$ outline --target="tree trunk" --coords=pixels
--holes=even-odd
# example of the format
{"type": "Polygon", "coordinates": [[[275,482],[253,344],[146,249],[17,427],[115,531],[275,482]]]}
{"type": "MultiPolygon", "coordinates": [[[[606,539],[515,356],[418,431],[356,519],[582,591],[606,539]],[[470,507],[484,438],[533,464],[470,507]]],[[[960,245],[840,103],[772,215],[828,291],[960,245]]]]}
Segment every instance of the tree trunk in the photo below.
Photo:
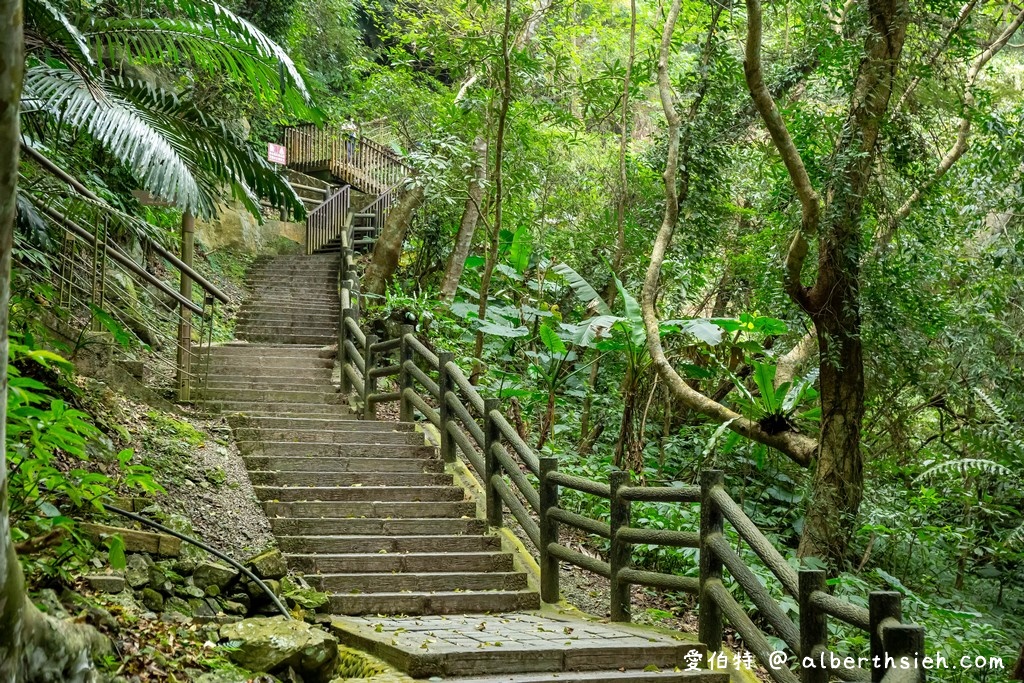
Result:
{"type": "Polygon", "coordinates": [[[423,204],[425,196],[423,187],[418,185],[403,193],[398,203],[388,214],[381,232],[374,246],[371,261],[364,274],[362,284],[364,292],[382,296],[385,292],[388,284],[396,272],[403,248],[404,241],[414,213],[423,204]]]}
{"type": "MultiPolygon", "coordinates": [[[[494,223],[491,230],[491,239],[485,271],[481,281],[480,293],[479,318],[482,322],[485,318],[490,280],[497,260],[500,235],[503,225],[503,203],[504,181],[503,170],[504,148],[508,113],[512,96],[511,53],[511,42],[512,0],[505,0],[503,31],[501,39],[502,61],[502,72],[501,95],[498,114],[493,175],[495,191],[494,205],[495,209],[494,223]]],[[[471,378],[473,384],[477,383],[482,372],[483,333],[478,330],[476,334],[474,354],[476,361],[471,378]]]]}
{"type": "Polygon", "coordinates": [[[909,21],[909,9],[905,0],[869,0],[867,4],[868,26],[864,36],[864,56],[859,65],[846,120],[835,156],[840,162],[827,187],[824,210],[797,148],[763,80],[761,69],[762,18],[760,0],[747,0],[748,31],[744,69],[750,93],[782,159],[801,204],[802,220],[786,256],[785,288],[790,297],[809,315],[815,326],[819,347],[822,420],[812,492],[798,553],[801,557],[815,556],[841,566],[863,494],[863,460],[860,447],[864,402],[864,379],[861,319],[859,308],[861,220],[881,128],[886,118],[909,21]],[[802,284],[802,273],[811,238],[818,241],[817,276],[811,286],[802,284]]]}
{"type": "Polygon", "coordinates": [[[474,142],[474,149],[479,156],[468,184],[468,195],[460,225],[441,286],[439,296],[442,301],[448,301],[454,296],[462,275],[466,259],[469,253],[479,220],[483,196],[488,154],[485,140],[481,137],[474,142]]]}
{"type": "Polygon", "coordinates": [[[9,515],[8,482],[6,470],[6,415],[8,380],[9,339],[8,335],[11,261],[17,186],[19,137],[19,106],[24,67],[21,1],[3,0],[0,4],[0,113],[0,548],[3,554],[0,558],[0,681],[26,682],[41,681],[64,681],[75,683],[94,680],[96,676],[90,662],[90,654],[109,651],[109,642],[88,626],[54,619],[39,612],[25,594],[24,577],[13,545],[9,515]]]}

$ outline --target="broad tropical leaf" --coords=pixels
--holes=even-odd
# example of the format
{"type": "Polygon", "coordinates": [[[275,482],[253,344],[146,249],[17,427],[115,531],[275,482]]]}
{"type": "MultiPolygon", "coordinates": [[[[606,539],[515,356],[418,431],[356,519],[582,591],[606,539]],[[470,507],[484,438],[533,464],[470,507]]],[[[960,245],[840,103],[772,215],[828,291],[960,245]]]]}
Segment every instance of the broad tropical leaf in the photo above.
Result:
{"type": "Polygon", "coordinates": [[[571,335],[571,340],[574,345],[582,347],[589,347],[594,340],[608,335],[615,324],[623,319],[612,315],[600,315],[588,319],[577,325],[562,324],[561,327],[571,335]]]}
{"type": "Polygon", "coordinates": [[[600,316],[612,316],[612,311],[589,282],[570,266],[562,262],[553,266],[554,272],[563,277],[578,296],[588,308],[593,307],[600,316]]]}
{"type": "Polygon", "coordinates": [[[564,356],[568,350],[564,343],[555,330],[550,327],[545,323],[540,325],[539,334],[541,341],[551,354],[558,356],[564,356]]]}

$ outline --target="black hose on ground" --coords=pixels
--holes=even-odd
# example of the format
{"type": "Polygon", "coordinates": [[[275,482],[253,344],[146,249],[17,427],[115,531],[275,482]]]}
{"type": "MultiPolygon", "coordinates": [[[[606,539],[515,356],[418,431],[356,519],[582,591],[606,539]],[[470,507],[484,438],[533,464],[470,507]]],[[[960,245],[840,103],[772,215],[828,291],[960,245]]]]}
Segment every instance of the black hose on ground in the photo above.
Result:
{"type": "Polygon", "coordinates": [[[226,562],[242,573],[259,586],[264,593],[268,596],[283,616],[287,619],[292,619],[291,615],[275,593],[260,579],[248,569],[238,562],[219,551],[199,541],[189,537],[154,521],[132,512],[124,510],[109,504],[104,504],[104,508],[111,511],[144,524],[194,545],[226,562]]]}

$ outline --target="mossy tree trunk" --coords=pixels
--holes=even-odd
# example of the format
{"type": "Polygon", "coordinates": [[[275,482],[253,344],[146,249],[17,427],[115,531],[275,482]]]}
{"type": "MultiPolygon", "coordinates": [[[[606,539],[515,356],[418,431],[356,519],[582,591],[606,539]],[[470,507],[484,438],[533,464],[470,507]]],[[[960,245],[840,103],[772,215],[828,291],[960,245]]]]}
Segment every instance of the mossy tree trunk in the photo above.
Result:
{"type": "Polygon", "coordinates": [[[398,266],[406,234],[411,224],[414,213],[423,203],[425,196],[423,187],[419,185],[403,193],[396,206],[388,214],[381,232],[375,243],[370,263],[367,267],[362,280],[363,291],[368,294],[383,295],[398,266]]]}
{"type": "Polygon", "coordinates": [[[89,656],[109,648],[107,640],[87,626],[57,620],[40,613],[26,597],[24,578],[13,544],[10,524],[6,456],[6,404],[8,386],[7,369],[9,354],[8,333],[11,265],[18,167],[19,133],[19,105],[24,68],[24,54],[22,32],[22,8],[20,0],[0,0],[0,146],[0,549],[3,553],[0,559],[0,682],[82,682],[96,679],[89,656]]]}

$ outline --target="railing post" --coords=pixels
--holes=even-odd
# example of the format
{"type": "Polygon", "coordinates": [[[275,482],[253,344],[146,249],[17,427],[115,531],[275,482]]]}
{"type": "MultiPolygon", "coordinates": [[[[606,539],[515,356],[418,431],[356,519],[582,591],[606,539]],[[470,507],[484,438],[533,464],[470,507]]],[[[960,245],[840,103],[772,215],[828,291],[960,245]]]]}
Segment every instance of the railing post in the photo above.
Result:
{"type": "Polygon", "coordinates": [[[610,594],[611,600],[610,611],[611,621],[628,622],[631,618],[630,602],[631,594],[631,587],[629,583],[621,580],[619,572],[629,566],[631,557],[631,545],[622,541],[619,534],[620,530],[629,528],[631,521],[631,502],[620,498],[619,489],[630,484],[630,472],[621,470],[611,472],[609,477],[610,487],[610,519],[611,547],[609,556],[610,572],[610,594]]]}
{"type": "MultiPolygon", "coordinates": [[[[827,647],[828,632],[827,627],[827,615],[812,604],[812,594],[816,591],[824,591],[826,587],[826,575],[823,570],[801,569],[798,575],[798,583],[800,654],[801,659],[815,658],[815,649],[827,647]]],[[[819,666],[801,667],[800,677],[801,683],[827,683],[830,677],[828,670],[819,666]]]]}
{"type": "Polygon", "coordinates": [[[921,666],[921,660],[924,655],[924,627],[907,623],[885,628],[883,636],[886,654],[892,661],[894,668],[911,670],[917,673],[913,680],[924,682],[926,669],[921,666]]]}
{"type": "Polygon", "coordinates": [[[456,457],[454,442],[448,429],[451,419],[451,412],[446,396],[451,391],[452,383],[446,365],[454,360],[454,354],[449,352],[438,352],[439,370],[438,375],[439,397],[440,437],[440,452],[445,463],[455,463],[456,457]]]}
{"type": "Polygon", "coordinates": [[[559,542],[558,522],[550,517],[550,510],[559,507],[559,486],[549,479],[549,474],[558,470],[558,457],[544,456],[539,459],[539,500],[540,504],[539,515],[540,545],[539,549],[541,600],[552,605],[560,600],[559,573],[559,560],[549,552],[549,546],[559,542]]]}
{"type": "MultiPolygon", "coordinates": [[[[182,305],[180,309],[180,316],[178,334],[177,365],[177,373],[178,395],[179,401],[186,402],[191,401],[191,311],[182,305]]],[[[182,215],[181,228],[181,245],[180,258],[182,262],[191,267],[193,262],[195,217],[191,212],[187,211],[182,215]]],[[[182,271],[180,277],[180,294],[186,299],[191,301],[192,291],[192,280],[182,271]]]]}
{"type": "Polygon", "coordinates": [[[376,378],[372,372],[374,368],[374,355],[372,350],[372,346],[377,343],[378,339],[376,335],[367,335],[366,338],[364,358],[363,391],[363,419],[368,420],[376,419],[376,406],[371,404],[370,398],[376,389],[376,378]]]}
{"type": "MultiPolygon", "coordinates": [[[[409,336],[413,335],[415,328],[411,325],[401,325],[401,343],[399,357],[399,366],[400,372],[399,376],[400,404],[400,421],[405,422],[413,422],[412,406],[405,394],[406,389],[412,389],[411,376],[406,367],[406,363],[412,361],[413,355],[412,349],[407,340],[409,336]]],[[[444,424],[442,420],[441,426],[443,433],[444,424]]]]}
{"type": "Polygon", "coordinates": [[[338,336],[338,346],[337,359],[340,370],[340,390],[342,394],[347,395],[351,390],[351,382],[345,370],[346,365],[349,361],[346,343],[348,339],[348,327],[345,321],[350,317],[356,320],[356,312],[351,308],[344,308],[340,320],[338,336]]]}
{"type": "Polygon", "coordinates": [[[500,475],[500,467],[493,448],[500,440],[500,430],[491,416],[491,412],[497,410],[500,404],[498,399],[490,398],[484,400],[484,423],[485,447],[484,451],[485,469],[485,492],[486,514],[487,523],[489,527],[499,527],[503,526],[502,502],[493,483],[495,478],[500,475]]]}
{"type": "Polygon", "coordinates": [[[872,659],[872,683],[880,683],[886,672],[885,659],[887,654],[881,631],[882,622],[891,618],[898,622],[902,620],[901,594],[893,591],[874,591],[869,594],[869,626],[870,652],[872,659]]]}
{"type": "Polygon", "coordinates": [[[711,582],[721,582],[722,574],[722,563],[714,554],[707,542],[711,536],[723,533],[724,525],[722,514],[711,495],[713,489],[724,485],[724,473],[719,470],[706,470],[701,473],[700,543],[699,556],[700,577],[699,614],[698,634],[700,642],[706,645],[709,652],[716,652],[721,649],[723,633],[723,618],[721,609],[710,595],[708,587],[711,582]]]}

